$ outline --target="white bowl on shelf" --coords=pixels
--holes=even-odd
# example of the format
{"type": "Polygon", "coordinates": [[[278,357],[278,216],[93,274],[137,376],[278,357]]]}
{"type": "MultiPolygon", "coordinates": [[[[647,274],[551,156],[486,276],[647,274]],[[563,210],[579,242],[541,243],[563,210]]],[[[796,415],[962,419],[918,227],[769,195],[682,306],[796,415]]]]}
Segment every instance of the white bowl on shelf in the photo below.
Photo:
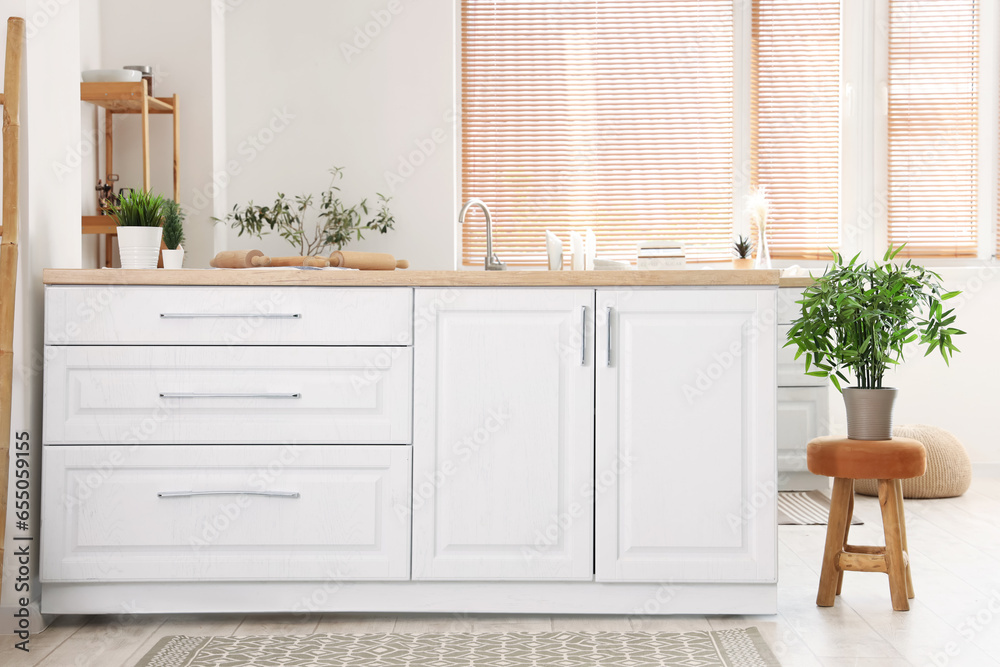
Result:
{"type": "Polygon", "coordinates": [[[116,69],[96,69],[94,70],[87,70],[82,72],[82,78],[84,82],[136,82],[140,81],[142,77],[141,72],[136,70],[116,69]]]}

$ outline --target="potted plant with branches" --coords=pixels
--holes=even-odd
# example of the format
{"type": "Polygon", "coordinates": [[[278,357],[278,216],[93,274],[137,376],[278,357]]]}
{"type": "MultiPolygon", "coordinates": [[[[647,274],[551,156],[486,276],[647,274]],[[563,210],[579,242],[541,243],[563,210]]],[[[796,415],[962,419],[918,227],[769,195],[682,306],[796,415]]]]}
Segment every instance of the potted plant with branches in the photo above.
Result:
{"type": "Polygon", "coordinates": [[[904,246],[885,252],[882,262],[859,263],[857,255],[848,262],[838,252],[826,273],[804,290],[799,317],[792,323],[785,346],[797,346],[796,359],[804,355],[808,375],[827,378],[843,393],[847,412],[849,439],[886,440],[892,438],[892,409],[897,389],[882,386],[887,369],[904,361],[904,354],[910,345],[926,348],[925,356],[937,350],[947,364],[958,349],[953,342],[954,337],[966,333],[953,326],[956,318],[953,309],[945,310],[943,303],[959,295],[959,291],[944,292],[939,274],[908,261],[903,265],[892,262],[904,246]],[[852,376],[856,386],[846,387],[851,381],[852,376]]]}
{"type": "Polygon", "coordinates": [[[337,167],[330,170],[332,177],[330,186],[320,194],[318,205],[314,204],[313,195],[297,195],[292,202],[282,193],[278,194],[273,206],[257,206],[251,201],[244,208],[236,205],[226,219],[240,236],[245,234],[259,238],[273,230],[296,248],[301,256],[321,256],[340,249],[352,240],[362,240],[364,231],[375,231],[384,234],[393,228],[395,220],[388,208],[389,199],[378,193],[378,208],[371,207],[366,198],[352,206],[346,206],[338,196],[340,189],[336,184],[343,176],[343,168],[337,167]],[[307,230],[305,222],[308,211],[317,207],[317,221],[311,231],[307,230]]]}

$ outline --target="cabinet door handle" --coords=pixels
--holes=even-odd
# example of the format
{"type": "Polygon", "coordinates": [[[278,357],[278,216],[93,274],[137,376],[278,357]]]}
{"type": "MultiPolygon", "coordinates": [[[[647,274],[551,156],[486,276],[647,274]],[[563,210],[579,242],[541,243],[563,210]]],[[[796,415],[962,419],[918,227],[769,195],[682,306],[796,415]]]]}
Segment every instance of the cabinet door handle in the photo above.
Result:
{"type": "Polygon", "coordinates": [[[609,305],[606,309],[607,336],[606,355],[606,367],[612,367],[612,333],[613,329],[612,324],[612,320],[613,308],[609,305]]]}
{"type": "Polygon", "coordinates": [[[302,319],[302,313],[160,313],[159,317],[162,319],[191,319],[214,318],[238,318],[242,319],[249,318],[274,319],[302,319]]]}
{"type": "Polygon", "coordinates": [[[210,491],[166,491],[158,492],[157,496],[161,498],[180,497],[206,496],[217,495],[246,495],[287,498],[300,498],[300,492],[280,491],[250,491],[228,490],[212,490],[210,491]]]}
{"type": "Polygon", "coordinates": [[[254,398],[277,399],[297,399],[301,397],[301,393],[214,393],[210,392],[206,393],[186,392],[160,392],[158,397],[165,398],[187,399],[192,398],[254,398]]]}
{"type": "Polygon", "coordinates": [[[580,359],[581,366],[586,366],[587,334],[587,306],[582,306],[581,313],[582,342],[581,343],[581,361],[580,359]]]}

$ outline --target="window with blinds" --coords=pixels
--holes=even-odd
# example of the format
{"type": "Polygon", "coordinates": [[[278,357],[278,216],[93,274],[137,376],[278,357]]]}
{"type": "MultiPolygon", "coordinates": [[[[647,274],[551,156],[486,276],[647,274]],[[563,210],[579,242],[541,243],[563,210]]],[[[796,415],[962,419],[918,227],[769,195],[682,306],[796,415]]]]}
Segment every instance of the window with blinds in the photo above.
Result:
{"type": "Polygon", "coordinates": [[[751,165],[753,185],[765,185],[769,202],[768,242],[772,257],[810,259],[830,257],[829,248],[837,249],[839,236],[840,162],[840,55],[841,27],[840,0],[814,0],[804,3],[781,0],[754,0],[752,26],[751,97],[751,165]]]}
{"type": "MultiPolygon", "coordinates": [[[[461,0],[462,198],[481,197],[490,206],[494,223],[494,250],[504,262],[517,265],[545,264],[544,229],[552,230],[568,245],[568,232],[593,228],[598,235],[598,254],[604,258],[635,259],[638,240],[667,238],[683,241],[690,261],[729,260],[733,217],[734,25],[733,0],[461,0]]],[[[463,265],[481,265],[485,254],[485,222],[474,208],[463,230],[463,265]]]]}
{"type": "Polygon", "coordinates": [[[896,246],[906,241],[905,255],[975,257],[977,252],[978,144],[978,17],[976,0],[890,0],[889,43],[888,151],[888,241],[896,246]]]}

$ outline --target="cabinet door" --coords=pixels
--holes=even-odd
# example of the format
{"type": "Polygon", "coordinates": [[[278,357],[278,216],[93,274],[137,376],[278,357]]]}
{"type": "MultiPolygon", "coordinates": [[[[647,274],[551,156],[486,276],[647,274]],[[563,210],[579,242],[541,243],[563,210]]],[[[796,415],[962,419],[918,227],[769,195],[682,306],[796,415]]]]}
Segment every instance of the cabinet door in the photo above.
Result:
{"type": "Polygon", "coordinates": [[[413,578],[427,580],[511,579],[591,580],[593,576],[593,417],[594,385],[593,350],[593,289],[417,289],[415,304],[413,578]]]}
{"type": "Polygon", "coordinates": [[[775,329],[772,317],[757,316],[775,308],[774,290],[598,290],[596,505],[596,574],[599,581],[691,581],[742,582],[773,581],[776,575],[775,402],[775,329]]]}

